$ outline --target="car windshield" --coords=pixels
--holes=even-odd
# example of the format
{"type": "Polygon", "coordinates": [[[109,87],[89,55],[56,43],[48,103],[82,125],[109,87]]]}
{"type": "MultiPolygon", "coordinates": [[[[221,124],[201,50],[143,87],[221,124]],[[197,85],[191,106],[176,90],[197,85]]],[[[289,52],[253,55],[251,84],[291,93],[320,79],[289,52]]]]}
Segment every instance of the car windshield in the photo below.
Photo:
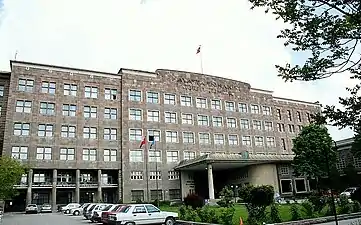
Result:
{"type": "Polygon", "coordinates": [[[38,207],[34,204],[29,204],[28,207],[38,207]]]}
{"type": "Polygon", "coordinates": [[[123,213],[127,213],[131,207],[132,206],[126,206],[119,211],[119,212],[123,213]]]}
{"type": "Polygon", "coordinates": [[[112,206],[113,208],[113,205],[109,205],[102,210],[104,211],[108,211],[112,206]]]}
{"type": "Polygon", "coordinates": [[[88,209],[90,211],[94,209],[97,205],[94,205],[92,206],[88,209]]]}
{"type": "Polygon", "coordinates": [[[52,207],[48,204],[44,204],[43,207],[52,207]]]}
{"type": "Polygon", "coordinates": [[[356,189],[352,188],[349,188],[344,191],[346,192],[352,192],[356,189]]]}
{"type": "Polygon", "coordinates": [[[112,210],[112,212],[114,212],[118,210],[122,205],[119,205],[115,206],[112,210]]]}

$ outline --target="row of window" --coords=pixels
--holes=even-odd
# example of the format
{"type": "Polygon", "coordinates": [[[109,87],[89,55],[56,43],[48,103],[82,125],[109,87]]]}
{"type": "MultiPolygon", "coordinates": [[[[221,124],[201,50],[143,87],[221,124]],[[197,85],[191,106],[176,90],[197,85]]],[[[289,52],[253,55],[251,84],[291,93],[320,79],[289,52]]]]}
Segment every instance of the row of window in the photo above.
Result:
{"type": "MultiPolygon", "coordinates": [[[[171,200],[177,200],[182,199],[181,194],[181,190],[179,189],[175,189],[163,190],[157,189],[159,190],[150,190],[150,201],[161,200],[163,200],[164,199],[163,192],[164,194],[168,193],[170,201],[171,200]]],[[[139,201],[143,202],[147,199],[144,198],[145,194],[145,191],[143,190],[131,190],[131,201],[135,202],[139,201]]],[[[140,206],[134,209],[137,213],[145,213],[150,212],[148,208],[147,207],[147,211],[144,206],[140,206]]]]}
{"type": "MultiPolygon", "coordinates": [[[[144,179],[144,175],[143,171],[131,171],[130,175],[130,179],[133,180],[142,180],[144,179]]],[[[149,171],[149,180],[162,180],[162,175],[161,171],[149,171]]],[[[168,180],[179,180],[179,172],[177,171],[168,171],[168,180]]]]}
{"type": "MultiPolygon", "coordinates": [[[[32,183],[48,183],[46,182],[52,183],[52,176],[49,174],[43,173],[34,173],[32,179],[32,183]]],[[[76,179],[73,175],[66,173],[59,173],[56,178],[58,183],[74,183],[76,179]]],[[[79,178],[80,184],[85,183],[97,183],[97,178],[95,178],[90,174],[82,173],[79,178]]],[[[102,184],[113,184],[118,183],[116,179],[117,178],[112,177],[111,175],[102,173],[100,179],[102,184]]],[[[23,174],[19,184],[22,185],[27,185],[28,183],[28,174],[23,174]]]]}

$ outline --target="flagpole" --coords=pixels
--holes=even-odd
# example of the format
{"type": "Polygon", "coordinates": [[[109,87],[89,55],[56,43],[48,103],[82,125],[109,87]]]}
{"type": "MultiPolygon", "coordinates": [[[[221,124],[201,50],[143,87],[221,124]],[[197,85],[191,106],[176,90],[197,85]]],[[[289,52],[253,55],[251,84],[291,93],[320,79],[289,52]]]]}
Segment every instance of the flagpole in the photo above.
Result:
{"type": "Polygon", "coordinates": [[[203,64],[202,53],[202,49],[200,52],[200,64],[201,70],[201,74],[203,74],[203,64]]]}
{"type": "Polygon", "coordinates": [[[146,168],[145,167],[146,171],[146,191],[147,201],[149,204],[149,178],[148,163],[149,152],[147,146],[146,142],[144,145],[145,147],[145,152],[147,153],[145,159],[146,160],[145,164],[146,168]]]}
{"type": "Polygon", "coordinates": [[[156,159],[155,162],[156,178],[156,188],[157,196],[156,201],[157,199],[157,207],[159,207],[159,194],[158,179],[158,167],[157,158],[157,154],[156,141],[154,136],[154,146],[156,159]]]}

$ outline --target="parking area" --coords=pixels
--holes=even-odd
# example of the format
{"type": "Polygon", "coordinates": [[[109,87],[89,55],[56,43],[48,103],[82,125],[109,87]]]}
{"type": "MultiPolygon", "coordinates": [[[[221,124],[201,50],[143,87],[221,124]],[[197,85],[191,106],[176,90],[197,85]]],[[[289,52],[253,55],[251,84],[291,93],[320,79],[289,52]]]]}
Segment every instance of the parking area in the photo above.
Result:
{"type": "Polygon", "coordinates": [[[82,216],[70,216],[59,213],[55,213],[41,214],[43,213],[35,214],[13,213],[15,214],[5,214],[2,221],[1,225],[86,225],[95,224],[97,223],[92,223],[88,220],[84,220],[82,216]]]}

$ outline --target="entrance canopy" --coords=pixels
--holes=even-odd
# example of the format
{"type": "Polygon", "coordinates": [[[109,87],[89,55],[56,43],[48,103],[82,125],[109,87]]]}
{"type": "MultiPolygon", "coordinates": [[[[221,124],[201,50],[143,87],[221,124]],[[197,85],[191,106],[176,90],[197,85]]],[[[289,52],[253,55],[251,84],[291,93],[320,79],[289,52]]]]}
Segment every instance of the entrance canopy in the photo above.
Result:
{"type": "Polygon", "coordinates": [[[239,168],[251,165],[272,163],[281,162],[292,162],[294,155],[253,155],[251,154],[246,156],[238,154],[214,153],[210,153],[190,160],[183,160],[173,169],[178,170],[204,170],[207,168],[207,164],[212,164],[213,170],[222,170],[239,168]]]}

